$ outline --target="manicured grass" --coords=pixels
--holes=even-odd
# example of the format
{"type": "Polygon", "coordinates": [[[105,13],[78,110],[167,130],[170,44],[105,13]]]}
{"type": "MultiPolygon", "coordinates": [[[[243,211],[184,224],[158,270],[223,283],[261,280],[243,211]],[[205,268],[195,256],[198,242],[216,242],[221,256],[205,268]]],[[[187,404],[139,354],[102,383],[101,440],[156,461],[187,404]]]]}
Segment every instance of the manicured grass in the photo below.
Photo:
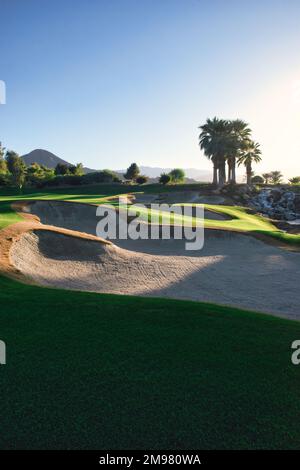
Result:
{"type": "Polygon", "coordinates": [[[20,284],[9,279],[0,277],[0,336],[7,344],[7,365],[0,366],[1,388],[0,420],[1,424],[0,448],[37,448],[149,449],[278,448],[299,448],[300,427],[299,423],[300,411],[299,389],[300,385],[300,368],[291,364],[291,342],[300,338],[300,323],[209,304],[170,300],[94,294],[42,288],[20,284]]]}
{"type": "Polygon", "coordinates": [[[231,216],[233,220],[220,221],[208,220],[205,222],[205,226],[210,227],[216,227],[231,230],[235,230],[260,233],[277,239],[282,242],[294,245],[300,245],[300,235],[286,233],[278,228],[267,219],[258,215],[248,213],[247,209],[235,206],[205,205],[206,208],[211,210],[231,216]]]}
{"type": "Polygon", "coordinates": [[[11,209],[10,204],[11,203],[5,202],[1,202],[0,200],[0,230],[11,224],[15,223],[23,219],[16,212],[11,209]]]}
{"type": "MultiPolygon", "coordinates": [[[[204,227],[231,231],[248,232],[254,232],[266,235],[277,239],[282,242],[300,246],[300,235],[288,234],[279,229],[267,219],[261,216],[249,213],[246,208],[235,206],[216,205],[204,204],[205,209],[230,216],[232,220],[219,220],[205,219],[204,227]]],[[[195,226],[197,221],[195,217],[184,216],[176,214],[171,214],[170,223],[185,223],[189,225],[195,226]]],[[[158,219],[161,223],[162,217],[162,211],[157,211],[141,208],[140,211],[141,217],[146,220],[151,221],[151,213],[157,215],[158,219]]],[[[195,207],[199,204],[191,204],[185,203],[183,204],[174,204],[174,206],[184,206],[195,207]]]]}
{"type": "Polygon", "coordinates": [[[0,190],[0,201],[10,202],[24,200],[63,200],[73,202],[80,202],[93,203],[97,204],[102,202],[106,202],[109,198],[128,193],[134,186],[127,187],[127,186],[116,184],[101,184],[101,185],[78,187],[65,188],[45,189],[47,190],[24,189],[21,194],[15,190],[0,190]]]}

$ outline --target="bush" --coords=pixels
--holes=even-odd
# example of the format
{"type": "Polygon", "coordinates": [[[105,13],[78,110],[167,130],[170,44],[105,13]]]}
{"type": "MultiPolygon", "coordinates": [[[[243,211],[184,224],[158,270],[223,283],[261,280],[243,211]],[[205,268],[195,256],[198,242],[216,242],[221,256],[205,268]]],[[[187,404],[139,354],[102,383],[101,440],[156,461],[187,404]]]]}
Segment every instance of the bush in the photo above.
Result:
{"type": "Polygon", "coordinates": [[[10,179],[11,181],[11,179],[8,173],[0,173],[0,186],[9,186],[11,182],[10,179]]]}
{"type": "Polygon", "coordinates": [[[169,174],[163,173],[160,175],[159,182],[159,183],[164,185],[168,184],[171,180],[171,176],[169,174]]]}
{"type": "Polygon", "coordinates": [[[119,182],[121,181],[117,174],[114,172],[110,170],[103,170],[101,171],[89,173],[83,176],[83,180],[84,184],[101,183],[108,183],[119,182]]]}
{"type": "Polygon", "coordinates": [[[43,180],[39,183],[39,187],[51,187],[69,185],[73,185],[77,186],[78,185],[83,184],[83,178],[82,176],[62,175],[57,175],[57,176],[51,179],[47,180],[43,180]]]}
{"type": "Polygon", "coordinates": [[[137,177],[136,182],[141,185],[147,183],[147,182],[149,178],[145,175],[141,175],[137,177]]]}
{"type": "Polygon", "coordinates": [[[259,175],[255,175],[257,176],[253,176],[251,180],[252,183],[255,184],[264,184],[264,180],[265,181],[263,177],[259,175]]]}
{"type": "Polygon", "coordinates": [[[101,170],[103,171],[94,172],[83,175],[58,175],[51,179],[47,180],[42,180],[39,184],[40,187],[51,187],[68,185],[69,186],[76,186],[84,184],[109,183],[120,182],[120,178],[111,170],[101,170]]]}
{"type": "Polygon", "coordinates": [[[178,168],[174,168],[169,174],[170,178],[171,176],[171,181],[175,183],[180,183],[184,182],[185,178],[185,173],[182,169],[178,168]]]}

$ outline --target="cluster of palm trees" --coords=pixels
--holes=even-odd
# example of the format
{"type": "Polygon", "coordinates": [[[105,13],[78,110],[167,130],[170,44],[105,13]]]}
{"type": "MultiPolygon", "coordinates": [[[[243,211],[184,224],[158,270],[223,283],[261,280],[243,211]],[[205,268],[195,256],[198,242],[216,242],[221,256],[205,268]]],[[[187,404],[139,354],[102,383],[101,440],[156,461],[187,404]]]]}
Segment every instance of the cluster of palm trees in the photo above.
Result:
{"type": "Polygon", "coordinates": [[[242,164],[246,167],[247,184],[251,185],[252,171],[252,163],[258,163],[261,159],[261,152],[259,144],[253,141],[251,137],[252,132],[247,123],[242,120],[227,120],[215,118],[207,120],[205,124],[199,127],[201,131],[199,138],[199,144],[206,157],[212,161],[214,170],[213,177],[213,183],[223,186],[226,182],[236,184],[236,166],[242,164]]]}

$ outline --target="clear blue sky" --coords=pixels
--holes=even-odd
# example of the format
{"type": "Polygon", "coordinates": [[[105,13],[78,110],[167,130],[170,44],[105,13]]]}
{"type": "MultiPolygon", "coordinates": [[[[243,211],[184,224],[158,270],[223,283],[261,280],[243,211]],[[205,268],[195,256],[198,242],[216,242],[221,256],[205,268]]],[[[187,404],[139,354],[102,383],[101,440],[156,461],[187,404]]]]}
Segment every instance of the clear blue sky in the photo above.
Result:
{"type": "Polygon", "coordinates": [[[258,171],[281,168],[286,174],[300,173],[300,0],[294,0],[225,0],[0,0],[0,78],[7,83],[7,104],[0,107],[0,138],[5,146],[23,154],[35,148],[45,148],[73,163],[80,162],[94,168],[125,168],[131,161],[150,166],[172,166],[210,168],[210,164],[201,156],[197,143],[198,126],[208,117],[242,118],[250,122],[255,137],[262,145],[264,160],[258,171]]]}

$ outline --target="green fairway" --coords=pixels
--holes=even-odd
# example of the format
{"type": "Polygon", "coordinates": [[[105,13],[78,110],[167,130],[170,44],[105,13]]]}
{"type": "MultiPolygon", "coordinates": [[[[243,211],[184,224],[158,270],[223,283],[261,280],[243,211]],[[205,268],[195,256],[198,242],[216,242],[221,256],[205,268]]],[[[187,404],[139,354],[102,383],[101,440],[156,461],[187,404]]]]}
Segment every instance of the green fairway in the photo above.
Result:
{"type": "Polygon", "coordinates": [[[261,448],[299,448],[300,429],[299,425],[300,407],[299,395],[300,369],[291,364],[291,342],[300,337],[300,323],[219,306],[182,301],[93,294],[49,289],[23,285],[5,278],[0,278],[0,299],[1,305],[0,326],[1,338],[7,344],[7,365],[0,366],[1,388],[1,448],[71,448],[118,449],[261,448]]]}

